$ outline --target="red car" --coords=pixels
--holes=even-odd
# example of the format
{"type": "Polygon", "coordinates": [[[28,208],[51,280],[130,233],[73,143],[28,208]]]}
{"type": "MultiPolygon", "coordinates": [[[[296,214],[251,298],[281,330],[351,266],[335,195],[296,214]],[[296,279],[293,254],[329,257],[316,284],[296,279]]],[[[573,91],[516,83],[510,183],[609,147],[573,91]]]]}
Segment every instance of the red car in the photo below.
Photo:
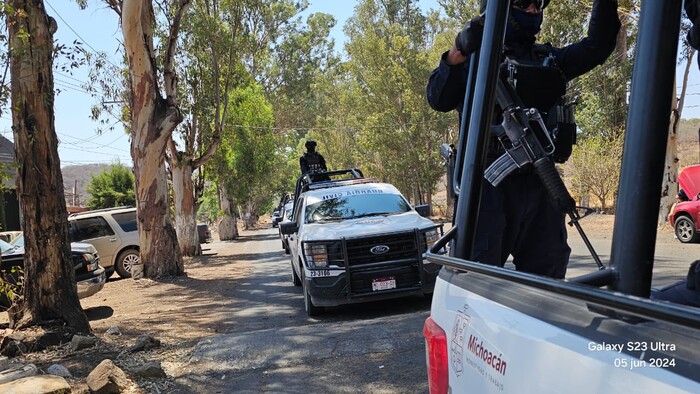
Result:
{"type": "Polygon", "coordinates": [[[669,221],[674,228],[676,237],[683,243],[690,243],[700,241],[700,165],[695,165],[686,168],[681,171],[678,178],[679,187],[685,194],[684,199],[687,201],[680,201],[674,205],[669,216],[669,221]]]}

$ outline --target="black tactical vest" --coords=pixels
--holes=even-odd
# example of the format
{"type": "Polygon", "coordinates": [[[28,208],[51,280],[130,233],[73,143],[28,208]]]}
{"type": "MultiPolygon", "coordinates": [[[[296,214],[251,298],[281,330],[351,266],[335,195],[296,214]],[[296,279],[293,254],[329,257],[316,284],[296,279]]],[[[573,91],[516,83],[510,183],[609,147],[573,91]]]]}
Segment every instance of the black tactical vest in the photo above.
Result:
{"type": "Polygon", "coordinates": [[[500,72],[505,74],[526,106],[537,109],[541,112],[547,113],[561,101],[566,92],[566,79],[553,54],[550,45],[536,44],[530,49],[505,47],[504,52],[504,58],[500,72]]]}
{"type": "Polygon", "coordinates": [[[316,172],[324,170],[321,166],[321,158],[319,154],[314,152],[313,154],[305,153],[304,155],[308,168],[310,172],[316,172]]]}
{"type": "Polygon", "coordinates": [[[536,44],[529,48],[504,48],[504,59],[500,69],[501,75],[505,75],[508,80],[514,87],[519,97],[528,108],[535,108],[540,111],[555,144],[553,160],[558,163],[563,163],[571,156],[572,147],[576,142],[576,127],[574,117],[574,104],[565,104],[566,84],[566,78],[548,44],[536,44]]]}

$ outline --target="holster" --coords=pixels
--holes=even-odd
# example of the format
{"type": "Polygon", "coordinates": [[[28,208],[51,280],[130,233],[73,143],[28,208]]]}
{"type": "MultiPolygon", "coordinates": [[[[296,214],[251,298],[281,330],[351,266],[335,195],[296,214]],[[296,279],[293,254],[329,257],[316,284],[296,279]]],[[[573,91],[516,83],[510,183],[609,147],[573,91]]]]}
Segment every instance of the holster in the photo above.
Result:
{"type": "Polygon", "coordinates": [[[566,123],[557,123],[557,126],[553,132],[553,137],[555,148],[553,155],[553,159],[555,163],[565,163],[571,155],[573,146],[576,142],[576,134],[577,128],[576,124],[566,123]]]}

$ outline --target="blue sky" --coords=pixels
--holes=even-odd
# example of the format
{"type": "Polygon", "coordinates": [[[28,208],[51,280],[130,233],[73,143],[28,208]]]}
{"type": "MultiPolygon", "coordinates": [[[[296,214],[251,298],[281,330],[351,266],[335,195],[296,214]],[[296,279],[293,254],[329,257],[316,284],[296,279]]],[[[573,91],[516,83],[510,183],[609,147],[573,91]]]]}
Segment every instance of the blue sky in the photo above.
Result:
{"type": "MultiPolygon", "coordinates": [[[[79,86],[87,80],[86,70],[76,70],[72,75],[61,72],[55,73],[56,87],[63,90],[55,99],[55,117],[56,129],[60,141],[59,150],[62,166],[89,163],[109,163],[120,162],[127,165],[132,165],[129,150],[129,138],[125,135],[121,126],[117,124],[114,130],[96,134],[97,124],[90,120],[90,109],[96,101],[79,86]]],[[[104,51],[110,56],[113,63],[118,64],[119,60],[116,54],[117,42],[122,38],[117,16],[103,6],[101,1],[93,0],[87,10],[81,11],[73,0],[44,0],[48,12],[57,20],[58,26],[56,37],[61,43],[70,43],[76,40],[83,42],[87,50],[104,51]]],[[[338,22],[332,33],[338,49],[341,50],[344,39],[342,28],[347,18],[352,15],[356,0],[310,0],[310,7],[305,14],[313,12],[322,12],[334,15],[338,22]]],[[[700,73],[694,64],[690,78],[684,118],[700,117],[700,73]]],[[[10,114],[3,114],[0,118],[0,132],[7,138],[12,140],[10,114]]],[[[436,0],[419,0],[423,9],[438,8],[436,0]]],[[[684,65],[680,65],[678,74],[682,73],[684,65]]]]}

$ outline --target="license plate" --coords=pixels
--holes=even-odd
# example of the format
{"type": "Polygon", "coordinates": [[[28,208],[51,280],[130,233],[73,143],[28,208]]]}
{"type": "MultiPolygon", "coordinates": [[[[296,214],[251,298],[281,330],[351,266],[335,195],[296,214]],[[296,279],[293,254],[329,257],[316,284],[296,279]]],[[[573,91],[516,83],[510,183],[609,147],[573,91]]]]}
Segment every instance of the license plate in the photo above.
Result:
{"type": "Polygon", "coordinates": [[[379,291],[392,289],[396,288],[396,282],[395,278],[381,278],[377,279],[372,280],[372,290],[375,291],[379,291]]]}

